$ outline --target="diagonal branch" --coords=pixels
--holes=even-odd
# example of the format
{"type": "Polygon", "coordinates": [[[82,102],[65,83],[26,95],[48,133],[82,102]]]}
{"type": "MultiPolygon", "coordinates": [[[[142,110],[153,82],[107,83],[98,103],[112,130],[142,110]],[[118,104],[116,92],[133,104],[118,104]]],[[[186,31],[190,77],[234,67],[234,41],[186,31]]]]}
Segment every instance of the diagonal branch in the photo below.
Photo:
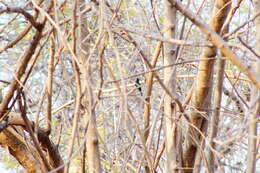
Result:
{"type": "Polygon", "coordinates": [[[16,90],[21,78],[25,72],[25,71],[27,67],[28,63],[33,55],[42,36],[43,25],[42,24],[37,27],[37,29],[36,33],[34,36],[32,41],[25,52],[21,58],[21,60],[15,73],[15,75],[11,82],[10,87],[2,102],[0,106],[0,117],[1,119],[4,114],[7,109],[8,105],[12,98],[15,91],[16,90]]]}
{"type": "Polygon", "coordinates": [[[7,7],[0,7],[0,14],[5,13],[18,13],[23,15],[32,25],[33,26],[38,30],[41,28],[41,24],[35,21],[34,17],[29,13],[22,8],[20,7],[11,7],[5,6],[7,7]]]}
{"type": "Polygon", "coordinates": [[[218,48],[219,48],[224,55],[235,65],[239,68],[238,69],[246,75],[259,90],[260,88],[260,82],[258,78],[257,80],[257,77],[254,72],[253,72],[240,61],[240,60],[233,52],[228,46],[226,42],[223,39],[198,17],[191,11],[188,9],[186,9],[184,5],[178,0],[169,0],[170,3],[177,8],[180,12],[191,20],[204,34],[208,36],[209,40],[210,41],[218,48]]]}

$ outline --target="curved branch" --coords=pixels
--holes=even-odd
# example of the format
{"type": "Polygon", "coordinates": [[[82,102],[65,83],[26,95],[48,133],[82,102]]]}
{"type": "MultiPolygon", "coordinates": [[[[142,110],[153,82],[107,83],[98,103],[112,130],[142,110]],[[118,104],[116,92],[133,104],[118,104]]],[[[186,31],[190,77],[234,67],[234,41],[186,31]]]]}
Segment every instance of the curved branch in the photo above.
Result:
{"type": "Polygon", "coordinates": [[[11,7],[5,6],[7,7],[0,7],[0,14],[5,13],[18,13],[23,15],[32,25],[33,26],[38,30],[40,29],[41,25],[40,23],[36,22],[33,16],[22,8],[20,7],[11,7]]]}
{"type": "Polygon", "coordinates": [[[12,98],[14,93],[17,88],[17,87],[20,82],[20,80],[24,73],[27,67],[28,63],[33,55],[41,38],[42,38],[42,32],[44,25],[45,24],[41,24],[37,27],[37,31],[32,40],[29,47],[27,49],[24,54],[21,58],[21,60],[15,73],[15,75],[10,85],[10,89],[9,89],[0,106],[0,118],[4,115],[9,103],[12,98]]]}

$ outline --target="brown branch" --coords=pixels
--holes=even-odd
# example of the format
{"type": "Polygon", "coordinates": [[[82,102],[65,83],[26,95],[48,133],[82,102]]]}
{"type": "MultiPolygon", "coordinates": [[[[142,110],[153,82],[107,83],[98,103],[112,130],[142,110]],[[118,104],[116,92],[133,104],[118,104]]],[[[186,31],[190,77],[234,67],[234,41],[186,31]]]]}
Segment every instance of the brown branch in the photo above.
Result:
{"type": "MultiPolygon", "coordinates": [[[[38,129],[38,131],[37,136],[43,150],[47,152],[50,160],[50,165],[51,163],[52,167],[57,168],[62,165],[64,164],[60,154],[59,153],[58,149],[55,144],[51,141],[48,135],[43,129],[38,129]]],[[[63,171],[64,169],[62,168],[57,171],[58,173],[62,173],[65,171],[63,171]]]]}
{"type": "MultiPolygon", "coordinates": [[[[144,107],[144,111],[143,115],[144,119],[144,138],[146,144],[150,131],[150,114],[151,106],[150,99],[152,94],[153,80],[153,72],[149,72],[151,73],[148,73],[148,78],[146,84],[145,100],[144,107]]],[[[152,59],[151,62],[152,67],[154,68],[156,64],[161,51],[162,46],[162,42],[158,42],[152,59]]],[[[149,173],[149,169],[146,164],[145,168],[147,173],[148,171],[149,173]]]]}
{"type": "Polygon", "coordinates": [[[51,41],[50,55],[48,65],[48,73],[47,90],[47,101],[48,99],[47,106],[47,126],[46,131],[49,135],[51,132],[52,114],[52,97],[53,79],[54,66],[54,62],[55,46],[54,39],[52,36],[51,41]]]}
{"type": "Polygon", "coordinates": [[[169,0],[170,3],[178,9],[181,13],[189,18],[204,34],[208,36],[210,41],[218,48],[219,48],[224,55],[235,65],[239,68],[238,69],[246,75],[259,90],[260,88],[260,81],[258,81],[258,80],[254,72],[253,72],[241,62],[241,61],[233,52],[228,46],[226,42],[215,32],[206,24],[200,19],[191,11],[188,9],[186,9],[184,5],[178,0],[169,0]]]}
{"type": "Polygon", "coordinates": [[[224,39],[226,39],[232,35],[245,26],[249,23],[253,21],[260,15],[260,10],[258,13],[253,16],[253,17],[246,21],[231,32],[228,33],[224,35],[224,39]]]}
{"type": "MultiPolygon", "coordinates": [[[[43,18],[41,22],[37,23],[36,32],[30,44],[23,54],[20,58],[21,59],[14,76],[11,82],[10,87],[6,95],[0,105],[0,121],[2,117],[5,114],[8,107],[8,105],[11,100],[13,96],[15,91],[21,82],[20,80],[24,74],[28,64],[34,53],[42,37],[42,32],[44,28],[46,22],[46,18],[47,17],[43,18]]],[[[53,5],[53,1],[50,1],[50,2],[47,8],[47,12],[51,12],[49,11],[51,10],[53,5]]]]}
{"type": "Polygon", "coordinates": [[[19,87],[18,92],[18,99],[19,108],[21,112],[21,116],[26,126],[26,130],[27,129],[32,140],[37,152],[39,155],[41,159],[43,166],[46,171],[50,171],[51,169],[51,168],[42,150],[41,149],[40,145],[35,135],[34,136],[34,131],[31,123],[27,117],[26,112],[26,108],[25,110],[26,104],[26,103],[24,95],[21,92],[19,87]],[[21,95],[23,95],[23,100],[25,104],[25,105],[22,104],[22,100],[21,95]]]}
{"type": "Polygon", "coordinates": [[[254,51],[254,49],[248,45],[248,44],[244,42],[242,38],[239,36],[237,36],[237,37],[242,44],[243,45],[251,52],[259,59],[260,59],[260,55],[258,54],[256,53],[258,52],[254,51]]]}
{"type": "MultiPolygon", "coordinates": [[[[17,37],[2,48],[0,48],[0,53],[1,53],[12,47],[16,44],[23,38],[24,38],[25,35],[29,32],[32,27],[32,24],[31,23],[26,26],[26,27],[17,37]]],[[[37,9],[34,15],[34,19],[36,20],[39,14],[39,12],[37,9]]],[[[40,0],[39,3],[40,4],[44,1],[42,0],[40,0]]]]}
{"type": "MultiPolygon", "coordinates": [[[[27,130],[32,138],[35,146],[37,148],[38,152],[43,160],[45,167],[47,167],[47,171],[51,169],[48,162],[45,158],[44,154],[41,152],[40,148],[41,146],[44,150],[48,152],[50,164],[54,167],[58,167],[59,165],[63,164],[62,160],[59,154],[56,146],[52,144],[48,137],[48,136],[45,131],[41,129],[37,129],[37,134],[39,141],[42,145],[37,144],[37,141],[34,135],[33,129],[35,129],[34,124],[27,119],[25,115],[25,110],[24,110],[20,107],[23,113],[22,115],[24,115],[25,121],[23,121],[20,119],[16,119],[16,118],[20,116],[15,115],[15,119],[12,117],[9,123],[9,125],[13,123],[14,124],[23,126],[25,130],[27,130]]],[[[11,82],[10,87],[3,101],[0,106],[1,111],[0,112],[0,117],[2,117],[4,113],[5,113],[9,103],[12,98],[15,91],[19,85],[19,84],[23,87],[22,81],[20,81],[24,74],[26,70],[28,63],[34,54],[36,49],[39,42],[42,37],[42,33],[44,25],[46,21],[45,17],[39,24],[37,22],[36,32],[30,44],[20,59],[21,59],[21,61],[18,65],[15,75],[11,82]]],[[[48,7],[47,9],[48,13],[52,7],[53,2],[50,2],[48,7]]],[[[19,160],[19,156],[17,154],[15,159],[19,160]]],[[[30,168],[26,168],[28,172],[30,172],[30,168]]],[[[17,9],[12,9],[13,11],[17,10],[20,11],[17,9]]],[[[14,140],[13,142],[15,143],[18,141],[14,140]]],[[[63,169],[58,172],[63,172],[63,169]]],[[[31,18],[29,17],[27,16],[27,18],[31,18]]],[[[29,162],[30,164],[33,162],[29,162]]],[[[3,131],[6,132],[7,130],[3,131]]],[[[20,104],[21,106],[21,101],[20,104]]],[[[11,115],[6,115],[9,116],[11,115]]]]}
{"type": "Polygon", "coordinates": [[[0,53],[1,53],[7,50],[7,49],[12,47],[20,41],[30,30],[32,26],[31,24],[29,25],[25,28],[23,32],[18,35],[17,38],[16,38],[12,41],[8,43],[7,42],[7,46],[6,44],[3,48],[0,48],[0,53]]]}
{"type": "MultiPolygon", "coordinates": [[[[82,98],[82,82],[80,79],[80,68],[77,63],[75,58],[72,61],[73,69],[75,73],[76,85],[76,93],[74,113],[73,119],[73,123],[71,135],[71,139],[70,145],[68,151],[68,157],[71,157],[73,153],[75,140],[76,136],[76,133],[78,129],[78,121],[80,113],[81,104],[82,98]]],[[[77,41],[76,37],[77,39],[77,18],[76,14],[78,9],[79,4],[78,4],[77,0],[75,0],[73,3],[72,23],[73,27],[72,28],[72,38],[73,42],[72,47],[72,51],[76,56],[77,50],[77,46],[76,45],[77,41]]],[[[65,173],[67,173],[69,172],[70,162],[68,162],[65,167],[65,173]]]]}
{"type": "Polygon", "coordinates": [[[17,160],[26,170],[26,172],[31,173],[42,173],[43,171],[41,168],[41,166],[38,159],[36,158],[33,152],[35,152],[35,149],[31,148],[28,150],[26,143],[23,139],[22,136],[17,133],[13,128],[9,127],[0,133],[0,145],[4,147],[7,147],[10,154],[14,156],[17,160]]]}
{"type": "Polygon", "coordinates": [[[34,27],[38,30],[42,27],[40,23],[36,22],[34,18],[30,13],[26,12],[23,8],[19,7],[9,7],[5,6],[7,7],[0,7],[0,14],[5,13],[18,13],[23,15],[32,25],[34,27]]]}
{"type": "Polygon", "coordinates": [[[204,58],[202,59],[203,58],[199,59],[188,60],[180,62],[167,65],[155,68],[150,68],[148,71],[137,73],[133,75],[123,78],[116,80],[114,80],[106,82],[106,84],[108,84],[118,82],[132,78],[139,77],[137,76],[143,75],[147,73],[154,72],[165,69],[166,68],[172,67],[173,66],[182,65],[195,62],[205,61],[212,60],[216,60],[216,58],[210,58],[206,59],[204,58]]]}
{"type": "MultiPolygon", "coordinates": [[[[60,155],[57,147],[51,141],[43,128],[38,128],[37,131],[37,136],[43,150],[46,151],[49,156],[50,162],[51,165],[55,168],[60,167],[58,166],[63,165],[63,161],[60,155]]],[[[9,117],[8,122],[8,126],[20,126],[25,130],[28,132],[30,132],[29,131],[28,127],[29,125],[32,128],[32,130],[35,129],[35,123],[32,121],[30,121],[28,120],[28,126],[26,125],[25,121],[22,119],[20,113],[10,112],[8,116],[9,117]]],[[[63,173],[63,169],[62,169],[58,171],[60,172],[58,173],[63,173]]],[[[8,128],[7,129],[8,131],[8,128]]]]}
{"type": "MultiPolygon", "coordinates": [[[[145,142],[148,138],[149,132],[150,110],[151,108],[150,103],[150,99],[152,91],[153,81],[153,72],[151,72],[148,74],[148,78],[146,84],[146,88],[145,99],[146,101],[144,105],[144,115],[143,113],[144,119],[144,134],[145,142]]],[[[158,42],[157,45],[156,49],[154,53],[154,55],[151,62],[152,67],[154,68],[155,66],[161,51],[162,46],[162,42],[158,42]]]]}
{"type": "Polygon", "coordinates": [[[2,117],[7,109],[9,103],[12,98],[14,93],[17,88],[21,78],[24,74],[27,67],[28,63],[33,55],[41,38],[42,34],[43,27],[44,25],[42,24],[37,27],[37,29],[36,33],[34,36],[32,41],[28,47],[25,51],[21,58],[20,58],[21,60],[15,73],[15,75],[11,82],[10,87],[2,102],[0,106],[0,118],[2,117]]]}
{"type": "MultiPolygon", "coordinates": [[[[150,70],[154,68],[152,66],[148,59],[140,48],[140,47],[136,41],[132,38],[126,30],[124,30],[121,28],[123,30],[121,30],[119,35],[123,37],[122,38],[129,42],[133,44],[138,51],[142,60],[144,61],[150,70]]],[[[157,73],[155,71],[154,76],[158,81],[159,83],[167,94],[177,103],[179,108],[182,110],[182,106],[180,102],[177,98],[177,97],[172,94],[163,82],[157,73]]]]}
{"type": "MultiPolygon", "coordinates": [[[[243,0],[239,0],[234,7],[230,10],[228,15],[221,29],[221,34],[222,36],[224,32],[225,34],[227,30],[230,23],[232,19],[235,14],[235,13],[239,8],[242,1],[243,0]]],[[[231,1],[230,3],[232,3],[231,1]]]]}
{"type": "Polygon", "coordinates": [[[200,47],[212,46],[213,45],[209,42],[201,42],[203,41],[196,42],[187,40],[183,40],[171,38],[168,37],[158,36],[154,34],[151,34],[147,32],[143,32],[135,29],[131,29],[124,27],[121,26],[117,28],[114,28],[114,32],[116,32],[121,29],[122,29],[130,33],[136,34],[149,39],[159,41],[166,43],[178,45],[183,46],[190,46],[195,47],[193,46],[200,47]]]}

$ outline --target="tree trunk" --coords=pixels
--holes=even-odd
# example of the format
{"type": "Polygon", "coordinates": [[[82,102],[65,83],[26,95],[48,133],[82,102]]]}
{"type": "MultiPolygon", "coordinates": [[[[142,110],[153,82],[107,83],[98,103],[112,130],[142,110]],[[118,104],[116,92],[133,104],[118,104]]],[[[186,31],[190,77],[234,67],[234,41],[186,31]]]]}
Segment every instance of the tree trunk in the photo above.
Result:
{"type": "Polygon", "coordinates": [[[207,35],[210,39],[209,41],[215,46],[220,49],[220,50],[226,57],[229,60],[243,73],[245,74],[258,89],[260,89],[260,82],[255,73],[245,65],[242,62],[238,57],[230,48],[228,44],[211,28],[207,25],[198,17],[191,11],[184,6],[179,0],[167,0],[174,6],[183,14],[192,21],[192,23],[196,25],[203,33],[207,35]]]}
{"type": "Polygon", "coordinates": [[[89,62],[90,55],[89,48],[89,41],[86,39],[89,34],[88,28],[87,25],[87,18],[85,14],[83,12],[85,9],[85,1],[83,0],[79,0],[79,12],[80,10],[79,17],[79,36],[78,34],[79,41],[78,39],[79,46],[78,46],[80,62],[81,63],[80,67],[80,71],[82,75],[81,80],[82,87],[82,91],[84,92],[83,102],[82,103],[86,108],[84,116],[88,123],[87,134],[86,151],[88,170],[89,173],[100,173],[101,171],[101,167],[99,150],[98,145],[98,139],[96,121],[95,109],[93,105],[94,105],[94,96],[92,86],[91,88],[92,81],[90,73],[91,71],[91,65],[89,62]]]}
{"type": "MultiPolygon", "coordinates": [[[[208,116],[206,111],[209,105],[207,104],[206,100],[209,100],[211,96],[210,88],[212,88],[213,60],[204,60],[199,62],[199,66],[194,94],[192,98],[192,107],[193,109],[190,116],[191,125],[188,128],[185,138],[183,156],[183,166],[191,169],[185,169],[185,173],[192,173],[193,171],[194,163],[196,154],[198,146],[201,142],[200,143],[201,138],[200,134],[197,130],[202,130],[203,123],[206,123],[204,116],[208,116]]],[[[212,18],[210,22],[210,27],[218,33],[220,32],[225,20],[229,10],[230,6],[230,0],[216,0],[215,4],[212,18]]],[[[216,57],[216,47],[206,47],[203,51],[201,57],[203,59],[207,59],[216,57]]]]}
{"type": "MultiPolygon", "coordinates": [[[[254,86],[251,87],[251,92],[249,116],[250,116],[249,123],[248,147],[247,160],[247,164],[246,173],[255,173],[256,171],[256,158],[257,148],[256,144],[257,140],[257,117],[260,113],[260,91],[254,86]]],[[[254,21],[256,29],[256,51],[259,55],[260,53],[260,16],[258,16],[254,21]]],[[[260,76],[260,60],[256,58],[256,63],[255,63],[251,66],[258,76],[260,76]]],[[[260,0],[254,0],[254,13],[257,14],[260,10],[260,0]]]]}
{"type": "MultiPolygon", "coordinates": [[[[226,60],[222,59],[218,59],[217,61],[216,68],[216,76],[214,80],[216,84],[213,95],[213,106],[212,104],[213,111],[212,115],[210,118],[209,126],[208,131],[208,144],[206,150],[205,148],[205,153],[207,161],[208,172],[210,173],[214,173],[215,165],[215,161],[217,161],[215,158],[214,153],[215,152],[211,151],[216,149],[216,146],[213,140],[217,135],[219,122],[220,111],[222,99],[224,76],[226,60]]],[[[225,25],[227,26],[223,26],[221,31],[221,35],[228,33],[229,28],[229,24],[228,17],[231,21],[231,14],[230,12],[224,24],[225,25]]],[[[229,6],[229,9],[232,5],[231,3],[227,6],[229,6]]],[[[222,54],[221,52],[221,56],[225,56],[222,54]]]]}
{"type": "MultiPolygon", "coordinates": [[[[179,129],[176,120],[176,114],[173,100],[171,98],[167,93],[164,99],[164,110],[165,126],[166,140],[165,144],[166,148],[166,172],[177,173],[181,171],[177,169],[181,166],[181,138],[179,129]]],[[[164,28],[163,33],[164,37],[169,38],[175,38],[176,34],[175,35],[177,25],[176,12],[175,7],[170,4],[167,0],[164,1],[165,10],[164,17],[165,15],[164,24],[164,28]]],[[[169,68],[165,68],[164,73],[164,82],[167,87],[172,94],[176,95],[175,87],[176,81],[176,70],[174,66],[169,68]]],[[[164,66],[172,64],[176,61],[176,46],[173,44],[164,44],[164,66]]]]}
{"type": "MultiPolygon", "coordinates": [[[[151,73],[148,73],[148,78],[146,82],[145,102],[144,105],[144,115],[143,113],[144,121],[144,139],[146,143],[150,132],[150,113],[151,105],[150,101],[152,93],[153,81],[153,72],[149,72],[151,73]]],[[[155,50],[154,55],[152,59],[151,64],[153,67],[154,68],[155,66],[161,51],[162,46],[162,42],[158,42],[155,50]]],[[[149,166],[148,168],[148,163],[146,163],[145,169],[146,173],[149,173],[150,171],[149,166]]],[[[146,161],[147,162],[147,158],[146,161]]],[[[152,167],[151,169],[153,169],[152,167]]]]}
{"type": "Polygon", "coordinates": [[[16,159],[26,170],[26,172],[31,173],[41,173],[45,171],[43,169],[42,171],[42,166],[39,159],[36,158],[39,158],[33,154],[38,153],[32,148],[29,149],[31,150],[28,150],[26,142],[24,141],[20,135],[11,128],[7,128],[7,129],[0,133],[0,145],[6,148],[7,148],[11,155],[13,155],[16,159]],[[31,152],[31,151],[35,151],[36,152],[31,152]]]}

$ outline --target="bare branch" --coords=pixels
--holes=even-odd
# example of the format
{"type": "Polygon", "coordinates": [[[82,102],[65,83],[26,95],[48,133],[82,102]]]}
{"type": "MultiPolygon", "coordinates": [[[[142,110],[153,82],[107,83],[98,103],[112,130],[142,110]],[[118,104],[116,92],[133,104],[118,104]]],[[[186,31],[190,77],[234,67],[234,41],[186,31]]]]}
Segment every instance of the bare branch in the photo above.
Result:
{"type": "Polygon", "coordinates": [[[42,26],[40,23],[36,22],[34,18],[30,13],[26,12],[23,8],[19,7],[9,7],[5,6],[7,7],[0,7],[0,14],[7,13],[18,13],[23,15],[32,25],[34,27],[38,30],[41,30],[42,26]]]}

